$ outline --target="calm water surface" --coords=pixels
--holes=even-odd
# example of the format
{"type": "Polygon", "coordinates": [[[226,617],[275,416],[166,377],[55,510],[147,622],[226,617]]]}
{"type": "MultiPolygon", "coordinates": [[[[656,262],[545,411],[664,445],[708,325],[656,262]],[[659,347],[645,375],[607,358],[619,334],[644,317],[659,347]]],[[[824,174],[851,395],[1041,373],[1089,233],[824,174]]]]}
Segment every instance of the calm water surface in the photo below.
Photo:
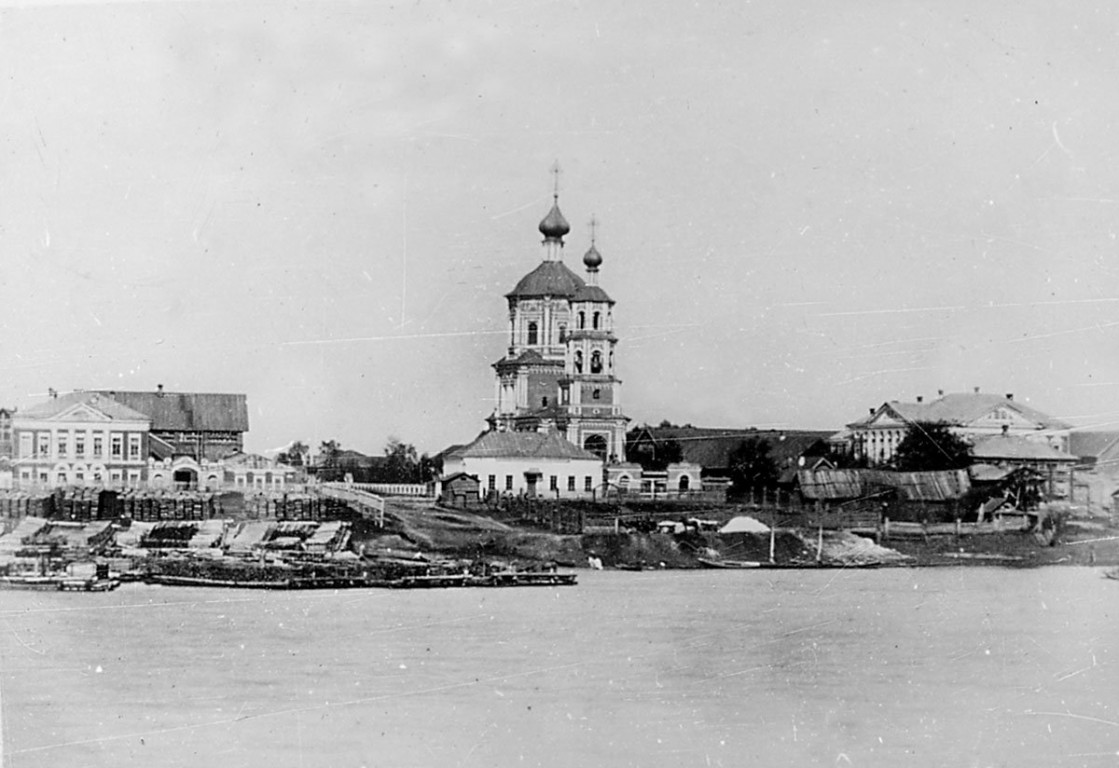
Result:
{"type": "Polygon", "coordinates": [[[127,585],[108,595],[0,592],[0,688],[4,768],[51,766],[435,766],[1116,766],[1119,762],[1119,584],[1088,568],[1017,569],[948,568],[748,572],[582,573],[576,588],[261,593],[127,585]]]}

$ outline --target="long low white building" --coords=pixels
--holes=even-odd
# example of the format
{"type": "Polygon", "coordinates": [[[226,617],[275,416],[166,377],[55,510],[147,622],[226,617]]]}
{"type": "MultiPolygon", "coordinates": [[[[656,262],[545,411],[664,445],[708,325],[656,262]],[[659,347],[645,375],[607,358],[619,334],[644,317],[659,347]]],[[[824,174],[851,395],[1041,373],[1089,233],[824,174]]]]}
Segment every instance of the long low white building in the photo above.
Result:
{"type": "Polygon", "coordinates": [[[550,498],[591,498],[604,482],[603,460],[594,454],[580,448],[556,432],[487,431],[467,445],[451,449],[443,456],[443,476],[448,477],[460,473],[477,477],[480,498],[492,493],[522,495],[550,498]]]}

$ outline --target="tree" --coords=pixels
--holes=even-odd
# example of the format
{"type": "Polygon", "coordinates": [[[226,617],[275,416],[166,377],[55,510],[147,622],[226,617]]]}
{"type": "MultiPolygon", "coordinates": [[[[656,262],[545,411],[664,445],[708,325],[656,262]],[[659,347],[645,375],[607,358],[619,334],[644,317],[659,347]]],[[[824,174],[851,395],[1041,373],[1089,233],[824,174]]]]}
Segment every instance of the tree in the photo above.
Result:
{"type": "Polygon", "coordinates": [[[340,444],[334,440],[325,440],[320,443],[319,450],[319,464],[323,466],[330,466],[336,463],[341,449],[340,444]]]}
{"type": "Polygon", "coordinates": [[[894,452],[893,467],[900,471],[935,471],[965,468],[971,464],[970,447],[965,440],[951,430],[950,425],[944,422],[914,422],[909,426],[894,452]]]}
{"type": "Polygon", "coordinates": [[[309,449],[307,445],[301,441],[297,440],[290,444],[287,450],[276,455],[276,461],[297,467],[304,466],[305,462],[305,456],[309,453],[309,449]]]}
{"type": "Polygon", "coordinates": [[[430,472],[431,460],[426,454],[419,456],[416,449],[413,445],[405,443],[397,437],[389,436],[385,448],[385,455],[386,459],[383,472],[383,482],[392,483],[418,483],[426,481],[430,472]]]}
{"type": "Polygon", "coordinates": [[[778,474],[776,465],[770,454],[770,445],[767,439],[752,436],[739,444],[728,457],[728,469],[734,492],[743,493],[756,488],[772,488],[777,484],[778,474]]]}

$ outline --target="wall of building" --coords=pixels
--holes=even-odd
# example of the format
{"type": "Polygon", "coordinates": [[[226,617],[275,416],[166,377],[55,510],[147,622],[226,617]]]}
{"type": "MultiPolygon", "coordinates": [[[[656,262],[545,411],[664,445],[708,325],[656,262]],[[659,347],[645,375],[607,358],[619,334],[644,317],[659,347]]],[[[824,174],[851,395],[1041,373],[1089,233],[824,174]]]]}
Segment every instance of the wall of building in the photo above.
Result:
{"type": "Polygon", "coordinates": [[[579,459],[500,458],[485,458],[463,457],[444,462],[444,474],[449,475],[461,472],[479,477],[479,496],[483,497],[492,490],[500,494],[524,495],[530,493],[530,484],[525,474],[528,469],[540,470],[535,487],[535,496],[546,498],[579,499],[592,497],[603,481],[603,468],[601,462],[579,459]]]}

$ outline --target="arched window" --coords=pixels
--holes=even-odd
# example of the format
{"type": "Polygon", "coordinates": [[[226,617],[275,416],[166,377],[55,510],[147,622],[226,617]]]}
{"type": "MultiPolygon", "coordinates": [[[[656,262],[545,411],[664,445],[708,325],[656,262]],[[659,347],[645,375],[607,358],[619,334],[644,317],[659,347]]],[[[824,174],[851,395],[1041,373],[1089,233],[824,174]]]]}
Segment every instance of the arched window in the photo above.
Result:
{"type": "Polygon", "coordinates": [[[583,369],[583,354],[581,350],[578,350],[575,352],[574,363],[576,373],[582,373],[583,369]]]}
{"type": "Polygon", "coordinates": [[[528,335],[527,344],[531,346],[538,344],[538,325],[534,322],[530,322],[528,325],[528,335]]]}
{"type": "Polygon", "coordinates": [[[604,459],[607,453],[607,441],[605,437],[601,435],[596,434],[594,435],[589,435],[585,440],[583,445],[584,449],[604,459]]]}
{"type": "Polygon", "coordinates": [[[585,329],[585,322],[586,318],[585,316],[585,312],[581,311],[578,314],[578,325],[579,329],[585,329]]]}
{"type": "Polygon", "coordinates": [[[598,330],[600,325],[600,312],[594,312],[593,317],[593,329],[598,330]]]}
{"type": "Polygon", "coordinates": [[[681,475],[678,482],[678,489],[681,491],[685,491],[689,490],[690,486],[690,479],[688,475],[681,475]]]}
{"type": "Polygon", "coordinates": [[[566,325],[562,323],[559,327],[559,335],[558,340],[560,344],[565,343],[566,339],[566,325]]]}
{"type": "Polygon", "coordinates": [[[597,374],[602,372],[602,360],[601,351],[595,350],[591,355],[590,372],[593,374],[597,374]]]}

